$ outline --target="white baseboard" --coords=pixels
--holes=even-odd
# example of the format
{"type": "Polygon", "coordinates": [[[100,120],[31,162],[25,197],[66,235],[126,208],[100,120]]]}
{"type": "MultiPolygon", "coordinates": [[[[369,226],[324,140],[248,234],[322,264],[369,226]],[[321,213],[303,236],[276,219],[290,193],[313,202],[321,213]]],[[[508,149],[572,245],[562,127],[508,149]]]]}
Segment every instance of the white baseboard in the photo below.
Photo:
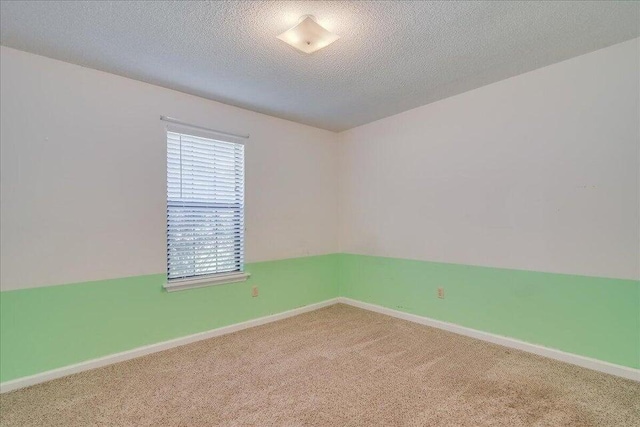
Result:
{"type": "Polygon", "coordinates": [[[279,313],[195,334],[137,348],[91,360],[86,361],[56,369],[0,383],[0,393],[4,393],[92,369],[128,360],[172,348],[211,338],[284,319],[332,305],[338,302],[338,297],[328,300],[279,313]]]}
{"type": "Polygon", "coordinates": [[[640,370],[610,363],[542,346],[521,341],[511,338],[493,334],[453,324],[376,305],[344,297],[339,297],[338,302],[420,324],[433,327],[511,348],[524,351],[590,369],[636,381],[640,381],[640,370]]]}

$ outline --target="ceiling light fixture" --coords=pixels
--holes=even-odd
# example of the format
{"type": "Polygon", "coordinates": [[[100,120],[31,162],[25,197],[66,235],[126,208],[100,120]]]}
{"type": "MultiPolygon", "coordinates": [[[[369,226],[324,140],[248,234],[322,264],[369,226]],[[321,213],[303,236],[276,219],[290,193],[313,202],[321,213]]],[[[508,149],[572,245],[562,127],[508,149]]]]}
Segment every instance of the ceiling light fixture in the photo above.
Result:
{"type": "Polygon", "coordinates": [[[279,35],[278,38],[304,53],[310,54],[327,46],[337,40],[339,36],[330,32],[317,23],[314,16],[310,15],[306,15],[301,17],[297,25],[279,35]]]}

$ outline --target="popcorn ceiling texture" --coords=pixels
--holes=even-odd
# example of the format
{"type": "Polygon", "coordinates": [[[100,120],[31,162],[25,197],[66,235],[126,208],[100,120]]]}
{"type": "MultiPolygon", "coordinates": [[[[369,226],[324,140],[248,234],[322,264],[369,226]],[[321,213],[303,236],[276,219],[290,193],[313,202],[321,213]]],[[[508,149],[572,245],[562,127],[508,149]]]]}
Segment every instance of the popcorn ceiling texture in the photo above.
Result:
{"type": "Polygon", "coordinates": [[[401,320],[343,305],[330,307],[277,322],[184,346],[0,395],[0,425],[5,426],[193,426],[490,426],[640,426],[640,383],[631,381],[401,320]]]}
{"type": "Polygon", "coordinates": [[[244,2],[226,1],[204,2],[24,2],[2,1],[0,43],[6,46],[121,75],[279,117],[335,131],[347,129],[544,66],[640,36],[640,4],[636,2],[386,2],[272,1],[244,2]],[[307,57],[275,38],[305,14],[312,14],[329,29],[342,37],[334,44],[307,57]]]}

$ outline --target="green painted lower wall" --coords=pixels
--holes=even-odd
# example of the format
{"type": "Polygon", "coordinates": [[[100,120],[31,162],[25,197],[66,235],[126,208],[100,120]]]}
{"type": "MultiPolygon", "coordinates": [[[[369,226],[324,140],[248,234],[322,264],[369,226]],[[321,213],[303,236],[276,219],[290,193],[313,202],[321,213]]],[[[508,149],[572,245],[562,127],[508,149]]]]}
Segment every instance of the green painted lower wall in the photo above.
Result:
{"type": "Polygon", "coordinates": [[[339,295],[362,301],[525,341],[564,351],[634,368],[640,368],[640,281],[577,276],[419,261],[369,256],[343,254],[340,258],[339,295]],[[445,299],[437,299],[437,287],[445,288],[445,299]]]}
{"type": "Polygon", "coordinates": [[[491,268],[346,254],[326,255],[247,264],[245,269],[252,274],[249,281],[169,293],[163,290],[164,274],[0,292],[0,381],[7,381],[107,355],[276,313],[342,296],[444,321],[626,366],[640,368],[640,282],[634,281],[491,268]],[[259,286],[260,297],[251,298],[251,286],[259,286]],[[445,287],[445,299],[437,299],[437,287],[445,287]]]}
{"type": "Polygon", "coordinates": [[[249,281],[169,293],[163,290],[165,278],[163,274],[0,292],[0,381],[7,381],[103,356],[288,310],[337,297],[339,255],[326,255],[247,264],[245,269],[252,274],[249,281]],[[256,299],[251,297],[251,286],[258,286],[260,294],[256,299]]]}

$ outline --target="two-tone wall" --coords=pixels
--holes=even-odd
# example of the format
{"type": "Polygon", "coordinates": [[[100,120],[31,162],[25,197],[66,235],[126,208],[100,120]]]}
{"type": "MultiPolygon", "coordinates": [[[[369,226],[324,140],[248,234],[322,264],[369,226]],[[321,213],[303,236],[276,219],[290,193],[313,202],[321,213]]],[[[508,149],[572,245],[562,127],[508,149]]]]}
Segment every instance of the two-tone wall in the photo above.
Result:
{"type": "Polygon", "coordinates": [[[263,115],[121,77],[2,47],[1,51],[0,240],[0,363],[1,381],[5,381],[148,344],[203,331],[332,298],[337,294],[335,255],[337,251],[338,186],[337,134],[263,115]],[[246,144],[246,269],[253,275],[248,282],[168,294],[162,288],[166,266],[166,134],[161,115],[224,131],[251,134],[246,144]],[[259,286],[260,296],[252,299],[250,286],[259,286]]]}
{"type": "Polygon", "coordinates": [[[627,366],[640,368],[640,67],[640,42],[636,39],[540,69],[344,132],[340,144],[340,248],[347,255],[342,258],[340,295],[627,366]],[[437,299],[437,287],[444,287],[445,299],[437,299]]]}
{"type": "Polygon", "coordinates": [[[338,134],[236,108],[143,83],[6,48],[1,48],[0,198],[0,381],[5,381],[343,296],[629,367],[640,368],[640,134],[639,41],[635,39],[338,134]],[[161,114],[212,128],[251,135],[246,147],[246,269],[253,274],[250,281],[173,293],[164,292],[165,251],[166,143],[161,114]],[[260,297],[251,298],[251,286],[259,286],[260,297]],[[438,287],[444,288],[445,299],[437,299],[438,287]]]}

